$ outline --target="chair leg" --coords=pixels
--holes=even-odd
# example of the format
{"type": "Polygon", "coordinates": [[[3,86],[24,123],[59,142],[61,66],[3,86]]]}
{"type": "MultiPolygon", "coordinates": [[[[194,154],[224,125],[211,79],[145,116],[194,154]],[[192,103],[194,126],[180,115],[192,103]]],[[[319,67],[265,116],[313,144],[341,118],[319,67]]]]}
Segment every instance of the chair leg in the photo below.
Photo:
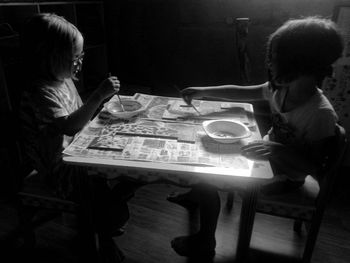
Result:
{"type": "Polygon", "coordinates": [[[312,255],[314,249],[318,234],[322,219],[322,215],[315,215],[313,220],[312,221],[308,230],[308,234],[306,242],[302,260],[303,263],[308,263],[311,261],[312,255]]]}
{"type": "Polygon", "coordinates": [[[34,247],[36,243],[36,238],[34,230],[33,219],[37,212],[37,209],[33,208],[34,207],[21,206],[19,210],[19,225],[16,232],[17,232],[17,238],[22,238],[23,242],[22,247],[26,249],[30,249],[34,247]]]}
{"type": "Polygon", "coordinates": [[[233,209],[234,197],[235,193],[234,192],[230,192],[227,194],[226,209],[226,210],[230,210],[229,211],[233,209]]]}
{"type": "Polygon", "coordinates": [[[98,237],[99,245],[98,262],[101,263],[109,263],[111,262],[116,263],[120,263],[125,259],[125,255],[124,254],[119,248],[115,242],[112,237],[105,238],[101,236],[98,237]]]}
{"type": "Polygon", "coordinates": [[[79,262],[87,262],[110,263],[110,262],[117,263],[121,263],[125,257],[123,253],[115,243],[112,237],[103,235],[95,230],[94,223],[90,220],[93,220],[86,213],[86,211],[79,211],[77,215],[78,217],[78,236],[79,262]]]}
{"type": "Polygon", "coordinates": [[[249,189],[243,192],[242,201],[239,229],[237,244],[236,251],[236,262],[247,262],[249,254],[249,248],[252,235],[253,228],[256,210],[257,198],[258,192],[259,190],[257,186],[254,186],[249,189]]]}
{"type": "Polygon", "coordinates": [[[294,222],[293,226],[293,230],[298,234],[301,235],[302,229],[303,221],[299,219],[296,219],[294,222]]]}

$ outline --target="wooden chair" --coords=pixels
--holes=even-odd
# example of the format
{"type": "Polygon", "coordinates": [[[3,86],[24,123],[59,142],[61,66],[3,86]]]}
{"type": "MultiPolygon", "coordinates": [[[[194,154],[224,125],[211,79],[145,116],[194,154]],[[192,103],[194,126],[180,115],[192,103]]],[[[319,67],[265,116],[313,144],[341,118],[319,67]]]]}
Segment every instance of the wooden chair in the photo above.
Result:
{"type": "Polygon", "coordinates": [[[276,216],[294,219],[294,231],[300,234],[302,229],[303,222],[305,222],[307,233],[307,237],[303,253],[301,258],[302,262],[310,262],[325,209],[337,176],[338,169],[342,163],[343,158],[347,147],[347,142],[345,130],[341,126],[337,125],[336,134],[332,143],[331,153],[328,158],[317,177],[322,179],[319,182],[311,176],[307,176],[304,185],[300,188],[289,193],[279,195],[269,196],[259,194],[256,207],[256,212],[276,216]]]}
{"type": "MultiPolygon", "coordinates": [[[[36,241],[36,237],[35,233],[37,228],[52,220],[62,217],[65,213],[72,214],[76,219],[75,228],[78,234],[78,253],[81,260],[84,260],[102,263],[109,262],[111,254],[105,254],[102,249],[99,237],[94,226],[91,207],[88,205],[92,203],[92,195],[89,186],[92,182],[90,177],[82,178],[78,178],[85,181],[80,183],[81,187],[78,189],[81,200],[85,200],[84,203],[77,203],[72,201],[61,199],[54,195],[53,190],[46,184],[45,180],[38,171],[27,165],[23,161],[21,147],[20,137],[18,134],[14,141],[17,147],[18,159],[19,161],[17,169],[13,171],[14,175],[19,176],[18,183],[19,181],[18,190],[16,196],[19,223],[17,227],[13,232],[11,236],[12,240],[17,239],[16,243],[20,245],[26,251],[35,247],[36,241]]],[[[115,243],[115,253],[113,255],[115,263],[120,262],[124,259],[124,255],[115,243]]]]}
{"type": "MultiPolygon", "coordinates": [[[[100,250],[98,236],[92,225],[91,208],[85,205],[62,199],[56,197],[44,181],[40,173],[25,163],[23,155],[18,114],[20,91],[16,89],[19,85],[15,82],[9,87],[4,71],[3,65],[0,58],[0,87],[5,96],[6,105],[4,107],[5,112],[1,116],[1,122],[7,124],[7,129],[3,129],[6,134],[2,134],[6,140],[6,146],[11,164],[11,169],[5,173],[10,173],[13,182],[10,188],[17,205],[19,224],[8,236],[8,241],[18,245],[25,249],[30,249],[34,247],[36,242],[35,230],[40,226],[67,213],[74,214],[77,219],[76,227],[78,231],[78,236],[80,241],[81,255],[89,261],[100,262],[106,262],[109,260],[99,253],[100,250]]],[[[85,199],[92,198],[91,194],[87,188],[80,189],[81,194],[85,199]]],[[[116,255],[121,263],[124,257],[123,253],[116,247],[116,255]]]]}
{"type": "Polygon", "coordinates": [[[63,213],[77,214],[79,207],[77,203],[61,199],[55,197],[50,189],[41,182],[40,174],[34,169],[27,173],[28,170],[24,169],[24,178],[17,194],[17,204],[19,220],[19,224],[16,230],[17,232],[17,237],[23,239],[23,248],[31,248],[35,246],[36,240],[35,232],[36,228],[54,219],[63,215],[63,213]]]}

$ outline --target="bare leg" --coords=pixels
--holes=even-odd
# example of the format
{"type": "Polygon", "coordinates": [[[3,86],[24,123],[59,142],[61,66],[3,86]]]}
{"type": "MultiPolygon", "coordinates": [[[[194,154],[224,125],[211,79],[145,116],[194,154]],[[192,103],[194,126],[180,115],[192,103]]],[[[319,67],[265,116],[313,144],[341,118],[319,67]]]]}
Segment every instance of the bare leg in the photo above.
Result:
{"type": "Polygon", "coordinates": [[[193,188],[183,193],[177,192],[173,192],[168,195],[167,198],[168,201],[179,205],[191,210],[192,209],[196,209],[198,206],[198,200],[196,190],[195,192],[193,188]]]}
{"type": "Polygon", "coordinates": [[[215,255],[215,245],[216,247],[215,234],[220,208],[220,199],[218,193],[216,189],[210,186],[206,185],[199,185],[195,187],[194,186],[193,190],[198,198],[199,205],[200,219],[200,228],[199,232],[193,235],[189,236],[178,237],[174,239],[171,243],[174,250],[179,254],[183,256],[196,256],[200,255],[208,257],[211,257],[215,255]]]}
{"type": "Polygon", "coordinates": [[[220,202],[220,198],[216,189],[210,186],[206,185],[201,185],[194,189],[198,194],[199,199],[200,215],[200,228],[199,232],[201,235],[206,237],[215,238],[215,233],[217,225],[218,218],[219,216],[221,203],[220,202]]]}

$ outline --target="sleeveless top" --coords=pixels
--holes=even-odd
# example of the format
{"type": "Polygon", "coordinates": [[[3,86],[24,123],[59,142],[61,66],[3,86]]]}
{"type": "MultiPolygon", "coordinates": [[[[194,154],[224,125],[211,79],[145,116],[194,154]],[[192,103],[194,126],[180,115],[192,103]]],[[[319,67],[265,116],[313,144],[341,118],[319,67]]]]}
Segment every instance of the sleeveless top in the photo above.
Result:
{"type": "Polygon", "coordinates": [[[266,85],[263,90],[265,99],[269,101],[272,113],[272,126],[267,135],[269,140],[279,142],[286,145],[302,145],[319,141],[335,134],[335,126],[338,120],[338,117],[332,105],[320,89],[317,89],[314,95],[309,98],[309,100],[292,110],[287,112],[283,111],[284,102],[289,91],[285,88],[279,90],[271,91],[266,85]]]}

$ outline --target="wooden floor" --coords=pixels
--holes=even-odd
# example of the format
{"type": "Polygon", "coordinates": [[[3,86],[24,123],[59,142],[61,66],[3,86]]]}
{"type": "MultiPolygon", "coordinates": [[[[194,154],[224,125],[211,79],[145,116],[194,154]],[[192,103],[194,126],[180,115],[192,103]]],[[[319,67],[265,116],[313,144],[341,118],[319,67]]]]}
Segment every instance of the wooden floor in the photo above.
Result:
{"type": "MultiPolygon", "coordinates": [[[[186,191],[186,189],[164,184],[147,185],[140,189],[130,203],[131,217],[124,235],[114,240],[124,252],[126,256],[125,263],[164,263],[182,263],[191,261],[176,254],[170,246],[170,240],[179,235],[185,235],[196,230],[198,217],[196,211],[190,212],[181,207],[166,201],[167,194],[174,190],[186,191]]],[[[0,262],[20,262],[24,260],[32,262],[69,263],[77,262],[75,243],[76,232],[73,227],[74,217],[67,215],[43,226],[37,231],[38,243],[36,248],[29,254],[25,255],[10,244],[2,242],[0,249],[0,262]]],[[[305,236],[299,237],[293,233],[291,220],[281,219],[274,217],[258,214],[255,221],[251,246],[249,262],[262,262],[264,258],[270,262],[297,262],[290,257],[300,252],[305,236]],[[276,256],[277,252],[283,253],[284,257],[276,256]]],[[[326,212],[313,256],[312,262],[319,263],[350,263],[350,208],[349,195],[346,191],[337,194],[332,200],[326,212]]],[[[238,228],[241,200],[236,198],[233,211],[226,211],[225,207],[226,193],[220,193],[223,203],[216,235],[217,243],[216,255],[213,262],[234,262],[238,228]]],[[[4,238],[15,226],[17,222],[16,211],[9,201],[1,201],[0,206],[0,240],[4,238]]]]}

